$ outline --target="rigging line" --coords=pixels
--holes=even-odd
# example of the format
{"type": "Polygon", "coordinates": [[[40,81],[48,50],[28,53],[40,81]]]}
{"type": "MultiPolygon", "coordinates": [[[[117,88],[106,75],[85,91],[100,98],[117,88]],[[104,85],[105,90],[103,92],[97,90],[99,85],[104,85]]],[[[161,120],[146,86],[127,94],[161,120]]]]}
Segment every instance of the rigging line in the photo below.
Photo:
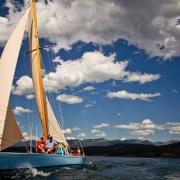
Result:
{"type": "MultiPolygon", "coordinates": [[[[58,107],[57,105],[58,111],[58,112],[61,116],[61,120],[60,125],[61,123],[61,128],[64,129],[65,128],[64,125],[64,119],[62,109],[62,105],[61,101],[57,101],[58,107]]],[[[55,42],[54,42],[52,37],[50,35],[48,31],[47,32],[48,36],[50,40],[54,46],[55,49],[55,42]]],[[[54,53],[54,59],[57,57],[55,52],[52,50],[52,58],[54,53]]],[[[53,68],[54,70],[55,67],[54,62],[53,64],[52,62],[53,68]]]]}
{"type": "MultiPolygon", "coordinates": [[[[31,124],[29,115],[29,111],[27,114],[28,124],[28,132],[29,130],[28,135],[30,138],[30,125],[31,127],[30,123],[31,124]]],[[[30,140],[29,142],[29,148],[30,146],[30,140]]],[[[26,103],[26,108],[27,106],[27,101],[26,103]]]]}
{"type": "MultiPolygon", "coordinates": [[[[52,98],[49,92],[46,93],[50,96],[48,96],[49,98],[49,100],[54,110],[56,106],[52,103],[52,98]]],[[[48,62],[50,66],[50,71],[51,69],[51,64],[49,58],[49,54],[47,52],[47,56],[48,62]]],[[[42,60],[42,65],[43,69],[45,69],[45,65],[43,57],[42,59],[41,62],[42,60]]]]}
{"type": "Polygon", "coordinates": [[[64,120],[62,106],[62,102],[60,101],[58,101],[59,106],[57,107],[60,107],[60,111],[61,117],[62,123],[61,121],[62,125],[62,129],[66,128],[64,126],[64,120]]]}
{"type": "MultiPolygon", "coordinates": [[[[48,92],[50,103],[55,111],[57,122],[58,120],[58,123],[62,129],[62,125],[59,121],[59,117],[58,119],[59,116],[57,116],[57,113],[62,114],[60,110],[59,109],[59,105],[57,106],[55,105],[54,96],[53,98],[53,93],[49,92],[48,92]]],[[[49,52],[47,50],[46,54],[47,52],[47,57],[49,65],[50,65],[50,70],[53,70],[52,64],[50,58],[49,52]]],[[[45,66],[44,63],[43,61],[43,66],[45,66]]]]}
{"type": "MultiPolygon", "coordinates": [[[[55,42],[54,42],[52,37],[51,36],[47,30],[47,34],[49,38],[49,39],[52,43],[52,46],[55,47],[55,42]]],[[[52,54],[52,59],[55,59],[56,58],[56,54],[54,53],[52,52],[54,52],[54,51],[50,49],[49,53],[50,52],[52,51],[51,56],[52,54]],[[54,54],[54,58],[53,55],[53,54],[54,54]]],[[[54,63],[52,63],[52,66],[54,70],[55,68],[54,63]]]]}

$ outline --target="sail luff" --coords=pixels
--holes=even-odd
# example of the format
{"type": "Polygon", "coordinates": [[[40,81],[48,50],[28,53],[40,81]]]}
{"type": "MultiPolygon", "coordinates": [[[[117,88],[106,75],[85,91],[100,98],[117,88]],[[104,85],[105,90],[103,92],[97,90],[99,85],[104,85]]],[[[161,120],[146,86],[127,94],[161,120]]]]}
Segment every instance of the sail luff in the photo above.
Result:
{"type": "MultiPolygon", "coordinates": [[[[34,50],[32,47],[35,46],[35,50],[36,50],[34,56],[35,56],[32,60],[32,53],[31,56],[32,70],[32,74],[34,73],[33,77],[32,75],[33,81],[33,82],[36,98],[37,103],[41,119],[44,132],[44,137],[46,141],[48,135],[48,131],[47,117],[46,110],[46,102],[45,96],[42,79],[42,75],[41,60],[41,56],[39,46],[39,42],[37,26],[36,7],[35,1],[33,0],[32,1],[32,19],[30,19],[30,21],[32,20],[31,29],[31,33],[30,38],[34,38],[35,44],[34,46],[31,42],[30,45],[31,43],[30,51],[34,50]],[[33,61],[36,60],[36,65],[37,67],[35,68],[32,61],[33,61]],[[38,83],[38,85],[35,85],[35,83],[38,83]],[[38,91],[40,92],[37,92],[38,91]]],[[[30,39],[30,42],[34,40],[30,39]]]]}
{"type": "Polygon", "coordinates": [[[0,65],[0,150],[2,149],[1,147],[6,120],[7,113],[8,109],[8,105],[10,96],[10,93],[12,86],[13,79],[17,62],[21,45],[22,43],[24,33],[28,15],[29,13],[29,8],[21,19],[8,40],[4,49],[1,56],[0,65]]]}

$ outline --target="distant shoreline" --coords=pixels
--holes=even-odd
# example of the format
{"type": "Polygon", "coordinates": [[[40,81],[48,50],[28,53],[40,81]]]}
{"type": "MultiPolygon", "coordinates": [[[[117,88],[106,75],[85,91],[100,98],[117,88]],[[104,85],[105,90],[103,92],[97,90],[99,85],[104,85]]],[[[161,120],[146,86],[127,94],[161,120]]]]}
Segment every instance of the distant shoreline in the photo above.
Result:
{"type": "MultiPolygon", "coordinates": [[[[168,144],[154,144],[150,142],[146,141],[129,140],[127,141],[113,141],[102,139],[95,139],[97,140],[91,139],[93,140],[85,140],[81,141],[84,151],[87,156],[98,156],[119,157],[134,157],[155,158],[180,158],[180,142],[176,142],[168,144]]],[[[22,141],[13,146],[8,148],[3,151],[5,152],[27,152],[27,150],[31,148],[29,148],[29,141],[22,141]]],[[[79,145],[79,141],[75,140],[70,140],[72,141],[68,141],[69,144],[72,149],[76,149],[79,145]]],[[[35,146],[36,142],[34,140],[32,143],[34,148],[33,149],[34,153],[35,151],[35,146]]]]}
{"type": "Polygon", "coordinates": [[[119,144],[108,146],[96,146],[84,147],[85,154],[89,156],[94,156],[92,155],[99,156],[120,157],[135,157],[154,158],[180,158],[180,143],[172,143],[174,144],[159,146],[152,145],[136,144],[119,144]]]}

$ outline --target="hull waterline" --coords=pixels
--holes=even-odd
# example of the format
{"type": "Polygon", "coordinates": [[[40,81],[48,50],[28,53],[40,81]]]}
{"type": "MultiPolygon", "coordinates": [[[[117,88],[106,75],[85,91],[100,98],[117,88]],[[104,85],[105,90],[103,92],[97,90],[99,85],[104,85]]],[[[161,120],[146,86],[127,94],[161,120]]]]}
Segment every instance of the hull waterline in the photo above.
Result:
{"type": "Polygon", "coordinates": [[[21,153],[13,153],[1,152],[0,155],[0,171],[9,170],[22,169],[31,168],[29,167],[38,168],[46,168],[62,166],[79,166],[83,167],[83,166],[85,163],[85,157],[81,156],[71,156],[52,154],[35,154],[21,153]]]}

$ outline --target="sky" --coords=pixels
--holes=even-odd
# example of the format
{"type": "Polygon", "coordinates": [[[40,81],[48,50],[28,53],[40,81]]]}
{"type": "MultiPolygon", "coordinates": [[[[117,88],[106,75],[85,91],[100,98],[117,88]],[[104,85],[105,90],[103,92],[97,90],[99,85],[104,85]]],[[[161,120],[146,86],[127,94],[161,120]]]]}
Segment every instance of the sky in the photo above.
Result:
{"type": "MultiPolygon", "coordinates": [[[[47,1],[47,4],[41,0],[37,2],[38,26],[41,46],[50,45],[55,44],[48,49],[42,49],[43,84],[57,118],[64,130],[65,136],[70,139],[77,138],[84,139],[89,138],[93,139],[95,138],[118,139],[124,140],[129,139],[148,139],[152,141],[158,141],[179,140],[180,136],[180,50],[180,26],[179,22],[180,16],[180,2],[177,0],[139,0],[135,1],[129,0],[93,0],[89,1],[77,0],[73,0],[47,1]]],[[[13,108],[16,118],[21,129],[25,136],[29,136],[30,127],[33,127],[33,136],[40,136],[43,134],[33,90],[29,57],[26,53],[28,49],[27,33],[25,33],[17,65],[11,93],[10,103],[13,108]]],[[[5,44],[16,25],[28,7],[28,1],[24,0],[1,0],[0,5],[0,53],[2,53],[5,44]]]]}

